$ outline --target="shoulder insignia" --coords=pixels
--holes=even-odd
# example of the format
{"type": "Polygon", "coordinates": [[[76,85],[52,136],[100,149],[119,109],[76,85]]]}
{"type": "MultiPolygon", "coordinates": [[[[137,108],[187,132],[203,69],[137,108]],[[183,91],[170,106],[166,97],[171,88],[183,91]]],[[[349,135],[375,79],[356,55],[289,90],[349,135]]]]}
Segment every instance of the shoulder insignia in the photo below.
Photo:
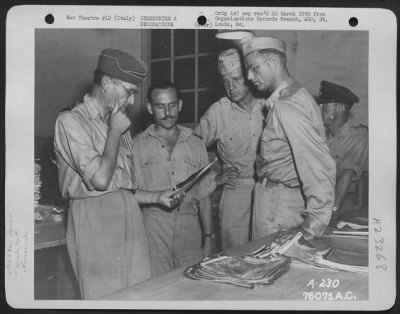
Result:
{"type": "Polygon", "coordinates": [[[294,82],[282,90],[280,92],[280,98],[286,98],[290,97],[296,93],[302,86],[298,83],[296,82],[294,82]]]}
{"type": "Polygon", "coordinates": [[[361,124],[353,126],[352,127],[352,128],[357,129],[367,129],[368,131],[368,126],[361,124]]]}
{"type": "Polygon", "coordinates": [[[192,135],[202,140],[204,139],[200,136],[200,135],[196,133],[192,133],[192,135]]]}
{"type": "Polygon", "coordinates": [[[368,126],[361,124],[357,127],[367,128],[368,130],[368,126]]]}
{"type": "Polygon", "coordinates": [[[67,112],[72,110],[75,106],[75,105],[67,107],[66,107],[60,110],[59,113],[67,112]]]}

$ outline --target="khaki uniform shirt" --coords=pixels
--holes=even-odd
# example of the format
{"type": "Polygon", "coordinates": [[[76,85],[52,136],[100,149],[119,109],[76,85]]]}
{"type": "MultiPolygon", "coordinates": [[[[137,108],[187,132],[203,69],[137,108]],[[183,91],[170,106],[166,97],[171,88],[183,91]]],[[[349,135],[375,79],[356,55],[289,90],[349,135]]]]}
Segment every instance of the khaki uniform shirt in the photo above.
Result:
{"type": "Polygon", "coordinates": [[[217,148],[223,163],[224,168],[235,166],[240,172],[240,178],[254,178],[254,164],[256,157],[256,152],[263,125],[262,103],[259,99],[251,113],[247,112],[238,105],[230,101],[227,97],[223,97],[209,108],[193,131],[202,137],[207,147],[217,140],[217,148]]]}
{"type": "Polygon", "coordinates": [[[282,183],[288,186],[300,186],[305,196],[307,216],[304,221],[303,228],[315,235],[320,235],[328,224],[334,202],[335,190],[335,163],[330,154],[326,143],[325,132],[320,111],[312,96],[294,80],[287,80],[282,83],[268,99],[266,104],[269,110],[260,143],[260,157],[257,163],[257,173],[260,178],[265,177],[272,181],[282,183]]]}
{"type": "Polygon", "coordinates": [[[346,122],[341,128],[336,136],[328,138],[328,144],[331,156],[336,160],[337,176],[338,178],[344,170],[352,170],[354,174],[352,178],[352,183],[349,192],[355,192],[356,184],[359,180],[362,172],[368,168],[368,128],[364,126],[358,126],[352,127],[346,122]]]}
{"type": "MultiPolygon", "coordinates": [[[[192,174],[208,164],[208,155],[204,144],[200,138],[194,135],[191,129],[179,125],[180,135],[170,156],[166,146],[157,136],[154,131],[154,123],[143,132],[133,138],[133,143],[135,166],[135,182],[140,189],[151,191],[161,191],[170,189],[182,181],[186,179],[192,174]]],[[[194,196],[199,199],[203,198],[200,192],[194,196]]],[[[204,197],[209,195],[211,192],[204,192],[204,197]]],[[[189,195],[184,199],[193,201],[189,195]]]]}
{"type": "Polygon", "coordinates": [[[60,191],[65,198],[72,199],[77,199],[97,196],[122,189],[135,189],[132,178],[134,169],[133,166],[133,158],[130,133],[126,132],[121,138],[115,171],[108,188],[104,191],[95,190],[91,183],[91,179],[98,169],[100,165],[101,158],[103,154],[108,132],[108,123],[102,119],[94,101],[89,95],[85,95],[83,103],[78,104],[71,110],[60,114],[56,120],[54,144],[57,160],[60,191]]]}

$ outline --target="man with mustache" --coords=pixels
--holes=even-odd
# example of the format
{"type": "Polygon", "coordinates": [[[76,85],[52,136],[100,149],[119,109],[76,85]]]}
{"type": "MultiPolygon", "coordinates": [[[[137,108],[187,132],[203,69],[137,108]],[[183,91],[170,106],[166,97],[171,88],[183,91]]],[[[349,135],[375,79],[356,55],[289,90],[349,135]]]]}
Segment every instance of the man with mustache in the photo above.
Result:
{"type": "Polygon", "coordinates": [[[260,154],[256,168],[259,180],[255,188],[255,198],[253,210],[254,238],[258,238],[278,231],[300,227],[306,238],[318,237],[323,234],[329,222],[334,204],[335,190],[335,163],[330,155],[326,141],[324,127],[320,111],[314,99],[305,88],[295,81],[288,71],[286,64],[286,46],[284,42],[276,38],[270,37],[255,37],[243,43],[242,48],[247,70],[247,77],[259,91],[272,93],[266,101],[268,112],[260,143],[260,154]]]}
{"type": "Polygon", "coordinates": [[[236,49],[229,49],[220,53],[218,57],[218,69],[224,84],[226,95],[211,106],[203,116],[195,129],[195,133],[201,135],[207,147],[217,141],[218,152],[223,164],[223,170],[216,178],[216,183],[224,186],[219,206],[219,211],[221,230],[222,249],[227,249],[239,246],[249,241],[250,215],[252,204],[252,194],[255,183],[254,176],[254,164],[256,157],[256,152],[263,125],[262,105],[261,100],[256,98],[251,91],[243,73],[240,56],[236,49]]]}
{"type": "MultiPolygon", "coordinates": [[[[153,191],[160,191],[171,188],[187,178],[208,163],[208,155],[204,144],[199,137],[195,136],[192,130],[177,124],[178,116],[183,106],[178,87],[171,83],[166,82],[152,85],[148,91],[148,99],[147,110],[153,116],[155,123],[151,125],[143,132],[136,136],[133,140],[136,183],[143,189],[153,191]]],[[[197,192],[190,190],[179,207],[172,210],[158,205],[143,206],[143,215],[150,248],[152,276],[159,276],[176,268],[193,264],[210,254],[212,249],[214,236],[212,224],[210,194],[214,188],[211,181],[202,183],[204,184],[194,188],[197,192]]]]}
{"type": "Polygon", "coordinates": [[[133,154],[129,129],[131,122],[125,113],[128,106],[133,105],[138,88],[147,73],[147,66],[138,59],[124,51],[110,48],[103,50],[98,59],[98,64],[94,74],[94,83],[90,94],[85,95],[83,101],[67,111],[60,113],[55,124],[55,133],[54,146],[57,159],[59,184],[62,195],[70,201],[66,238],[68,251],[73,268],[78,280],[82,299],[95,299],[150,278],[149,251],[141,213],[138,203],[159,203],[169,207],[175,206],[176,200],[170,198],[172,191],[154,193],[140,190],[133,180],[133,154]]]}

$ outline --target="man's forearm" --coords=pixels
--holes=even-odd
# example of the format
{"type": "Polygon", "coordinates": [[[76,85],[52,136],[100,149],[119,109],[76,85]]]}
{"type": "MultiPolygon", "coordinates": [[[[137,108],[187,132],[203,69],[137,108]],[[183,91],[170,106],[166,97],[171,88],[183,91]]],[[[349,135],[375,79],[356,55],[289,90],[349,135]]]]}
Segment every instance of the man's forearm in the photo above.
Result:
{"type": "Polygon", "coordinates": [[[200,201],[200,217],[202,224],[203,230],[203,234],[207,234],[212,233],[214,232],[213,228],[212,213],[211,201],[210,197],[206,197],[200,201]]]}
{"type": "Polygon", "coordinates": [[[154,192],[142,190],[140,190],[139,189],[135,191],[135,198],[139,204],[154,204],[159,203],[161,192],[154,192]]]}
{"type": "Polygon", "coordinates": [[[353,171],[351,170],[344,170],[341,174],[337,181],[336,186],[335,203],[335,207],[340,211],[349,188],[352,180],[353,175],[353,171]]]}
{"type": "Polygon", "coordinates": [[[121,135],[118,131],[114,131],[110,128],[107,137],[103,154],[101,160],[99,168],[91,180],[92,185],[97,189],[102,190],[106,190],[108,187],[114,173],[117,160],[121,135]]]}

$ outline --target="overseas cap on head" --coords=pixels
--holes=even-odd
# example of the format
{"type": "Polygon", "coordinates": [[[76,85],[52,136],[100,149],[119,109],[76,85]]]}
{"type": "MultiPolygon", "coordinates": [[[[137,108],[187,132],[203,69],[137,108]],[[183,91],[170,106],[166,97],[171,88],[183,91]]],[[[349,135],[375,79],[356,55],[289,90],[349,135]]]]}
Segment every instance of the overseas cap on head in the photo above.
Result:
{"type": "Polygon", "coordinates": [[[351,107],[355,103],[359,102],[359,98],[352,92],[348,88],[326,81],[322,81],[320,88],[320,93],[316,100],[319,104],[332,103],[342,103],[347,105],[351,107]]]}
{"type": "Polygon", "coordinates": [[[285,42],[276,38],[272,37],[255,37],[247,41],[242,45],[243,55],[245,56],[252,52],[260,50],[269,49],[273,49],[278,51],[286,55],[286,46],[285,42]]]}
{"type": "Polygon", "coordinates": [[[220,53],[218,59],[218,69],[220,74],[223,75],[227,74],[234,71],[234,70],[242,68],[241,67],[241,63],[240,56],[237,50],[232,48],[231,48],[220,53]]]}
{"type": "Polygon", "coordinates": [[[98,62],[97,69],[110,77],[119,79],[123,81],[137,85],[144,79],[147,73],[147,66],[140,60],[131,55],[124,51],[110,48],[107,48],[102,51],[99,57],[98,62]]]}

